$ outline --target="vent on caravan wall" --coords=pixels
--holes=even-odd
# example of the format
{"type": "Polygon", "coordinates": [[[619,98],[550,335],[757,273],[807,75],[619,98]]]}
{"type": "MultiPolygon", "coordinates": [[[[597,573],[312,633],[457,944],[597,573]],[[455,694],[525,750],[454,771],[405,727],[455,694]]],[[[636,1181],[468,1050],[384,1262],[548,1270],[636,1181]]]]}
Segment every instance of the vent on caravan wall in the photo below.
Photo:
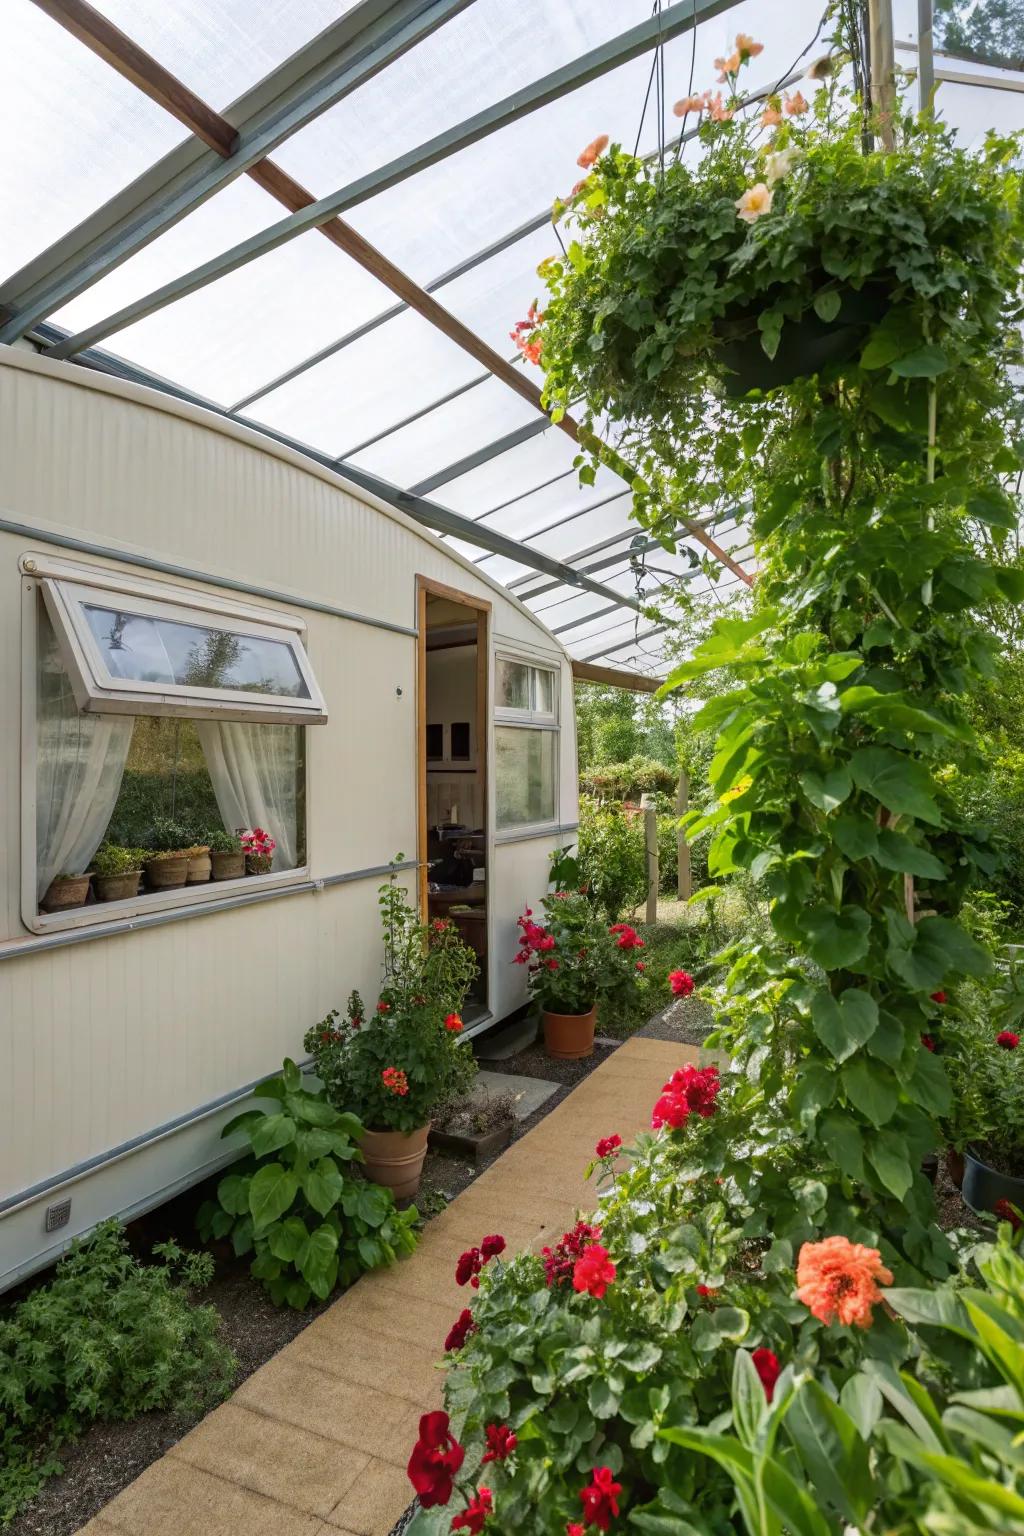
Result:
{"type": "Polygon", "coordinates": [[[71,1211],[71,1197],[48,1206],[45,1211],[45,1231],[50,1232],[60,1229],[69,1223],[71,1211]]]}

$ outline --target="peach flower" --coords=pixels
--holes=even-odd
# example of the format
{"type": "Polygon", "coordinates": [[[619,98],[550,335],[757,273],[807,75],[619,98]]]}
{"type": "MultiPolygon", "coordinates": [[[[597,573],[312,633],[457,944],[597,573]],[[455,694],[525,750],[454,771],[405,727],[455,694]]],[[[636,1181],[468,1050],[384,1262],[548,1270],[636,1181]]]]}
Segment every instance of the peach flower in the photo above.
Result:
{"type": "Polygon", "coordinates": [[[589,170],[608,147],[609,139],[608,134],[602,134],[593,140],[578,157],[577,163],[581,168],[589,170]]]}
{"type": "Polygon", "coordinates": [[[792,96],[786,95],[784,99],[784,108],[786,115],[791,116],[801,115],[809,110],[809,104],[798,89],[792,96]]]}
{"type": "Polygon", "coordinates": [[[769,98],[762,113],[761,122],[761,127],[773,127],[780,126],[784,121],[777,95],[769,98]]]}
{"type": "Polygon", "coordinates": [[[738,217],[748,223],[752,223],[771,210],[774,194],[766,184],[762,182],[748,189],[736,203],[738,217]]]}
{"type": "Polygon", "coordinates": [[[892,1284],[893,1275],[881,1262],[880,1251],[852,1243],[845,1236],[833,1235],[817,1243],[804,1243],[798,1256],[796,1297],[807,1306],[814,1317],[827,1324],[836,1319],[843,1325],[866,1328],[872,1323],[872,1306],[883,1299],[877,1283],[892,1284]]]}
{"type": "Polygon", "coordinates": [[[726,83],[730,77],[736,75],[741,67],[742,61],[740,53],[736,51],[727,58],[719,58],[714,61],[715,68],[720,71],[717,77],[718,83],[726,83]]]}
{"type": "Polygon", "coordinates": [[[744,63],[763,52],[764,45],[756,41],[746,34],[738,33],[735,39],[735,50],[744,63]]]}
{"type": "Polygon", "coordinates": [[[694,94],[686,97],[675,103],[672,110],[674,115],[681,118],[692,112],[702,112],[706,105],[704,96],[694,94]]]}
{"type": "Polygon", "coordinates": [[[730,121],[734,115],[733,110],[725,107],[720,91],[712,100],[709,92],[706,106],[712,121],[719,122],[730,121]]]}

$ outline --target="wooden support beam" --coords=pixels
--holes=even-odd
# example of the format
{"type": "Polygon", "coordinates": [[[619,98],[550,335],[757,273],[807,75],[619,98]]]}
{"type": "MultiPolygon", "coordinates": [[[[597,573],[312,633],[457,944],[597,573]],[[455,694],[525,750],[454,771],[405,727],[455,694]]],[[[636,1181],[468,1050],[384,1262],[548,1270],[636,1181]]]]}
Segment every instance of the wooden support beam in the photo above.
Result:
{"type": "Polygon", "coordinates": [[[664,679],[631,672],[626,670],[598,665],[573,658],[571,663],[573,678],[579,681],[598,683],[636,692],[654,693],[662,686],[664,679]]]}
{"type": "MultiPolygon", "coordinates": [[[[229,122],[199,98],[84,0],[33,0],[36,5],[222,155],[231,156],[238,136],[229,122]]],[[[378,281],[541,413],[546,415],[540,389],[518,364],[513,364],[491,347],[345,221],[337,216],[317,226],[321,234],[375,277],[378,281]]],[[[273,161],[265,159],[249,166],[246,174],[293,214],[316,203],[316,197],[273,161]]],[[[681,527],[748,586],[754,578],[697,523],[677,513],[681,527]]],[[[580,444],[580,426],[568,413],[557,424],[575,443],[580,444]]]]}

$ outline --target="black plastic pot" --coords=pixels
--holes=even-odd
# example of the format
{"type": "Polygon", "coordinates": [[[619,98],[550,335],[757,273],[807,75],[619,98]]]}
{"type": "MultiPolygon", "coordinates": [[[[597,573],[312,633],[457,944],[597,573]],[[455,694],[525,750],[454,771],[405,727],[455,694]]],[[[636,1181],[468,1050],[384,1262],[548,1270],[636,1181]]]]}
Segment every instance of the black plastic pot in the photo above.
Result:
{"type": "Polygon", "coordinates": [[[998,1201],[1005,1199],[1020,1209],[1024,1209],[1024,1179],[999,1172],[981,1160],[976,1151],[969,1149],[964,1154],[965,1170],[962,1191],[965,1202],[975,1211],[994,1211],[998,1201]]]}
{"type": "Polygon", "coordinates": [[[825,322],[810,308],[799,322],[785,321],[774,358],[769,358],[763,348],[757,320],[768,301],[755,307],[748,306],[715,322],[715,333],[720,337],[719,356],[730,371],[726,381],[726,393],[736,399],[755,389],[766,391],[792,383],[797,379],[819,373],[829,365],[847,362],[862,346],[869,328],[883,317],[888,306],[889,288],[878,282],[858,290],[847,288],[840,290],[840,308],[832,321],[825,322]]]}

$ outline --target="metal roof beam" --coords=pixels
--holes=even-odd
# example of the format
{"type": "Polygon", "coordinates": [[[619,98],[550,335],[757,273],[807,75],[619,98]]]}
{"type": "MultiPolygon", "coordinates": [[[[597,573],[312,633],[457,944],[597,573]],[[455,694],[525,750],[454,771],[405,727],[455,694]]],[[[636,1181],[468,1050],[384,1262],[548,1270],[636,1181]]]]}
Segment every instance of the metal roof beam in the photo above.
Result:
{"type": "Polygon", "coordinates": [[[545,415],[527,423],[452,463],[410,487],[412,494],[425,494],[453,481],[499,456],[550,429],[552,425],[550,418],[545,415]]]}
{"type": "MultiPolygon", "coordinates": [[[[598,501],[577,509],[552,523],[535,530],[530,534],[531,538],[540,537],[612,502],[630,496],[630,491],[624,485],[622,489],[598,501]]],[[[485,555],[473,563],[482,564],[493,556],[485,555]]],[[[523,577],[516,580],[526,580],[530,578],[523,577]]],[[[483,516],[492,515],[488,513],[483,516]]]]}
{"type": "Polygon", "coordinates": [[[669,627],[665,625],[659,625],[644,631],[640,632],[616,644],[610,645],[601,650],[591,653],[579,660],[588,663],[598,660],[603,657],[652,637],[665,631],[669,627]]]}
{"type": "Polygon", "coordinates": [[[0,341],[11,342],[153,240],[244,171],[262,183],[258,166],[275,146],[342,99],[471,4],[475,0],[363,0],[218,115],[82,0],[36,0],[42,9],[192,129],[197,136],[177,147],[101,208],[0,286],[0,307],[13,316],[0,330],[0,341]],[[208,149],[211,133],[220,143],[208,149]]]}

